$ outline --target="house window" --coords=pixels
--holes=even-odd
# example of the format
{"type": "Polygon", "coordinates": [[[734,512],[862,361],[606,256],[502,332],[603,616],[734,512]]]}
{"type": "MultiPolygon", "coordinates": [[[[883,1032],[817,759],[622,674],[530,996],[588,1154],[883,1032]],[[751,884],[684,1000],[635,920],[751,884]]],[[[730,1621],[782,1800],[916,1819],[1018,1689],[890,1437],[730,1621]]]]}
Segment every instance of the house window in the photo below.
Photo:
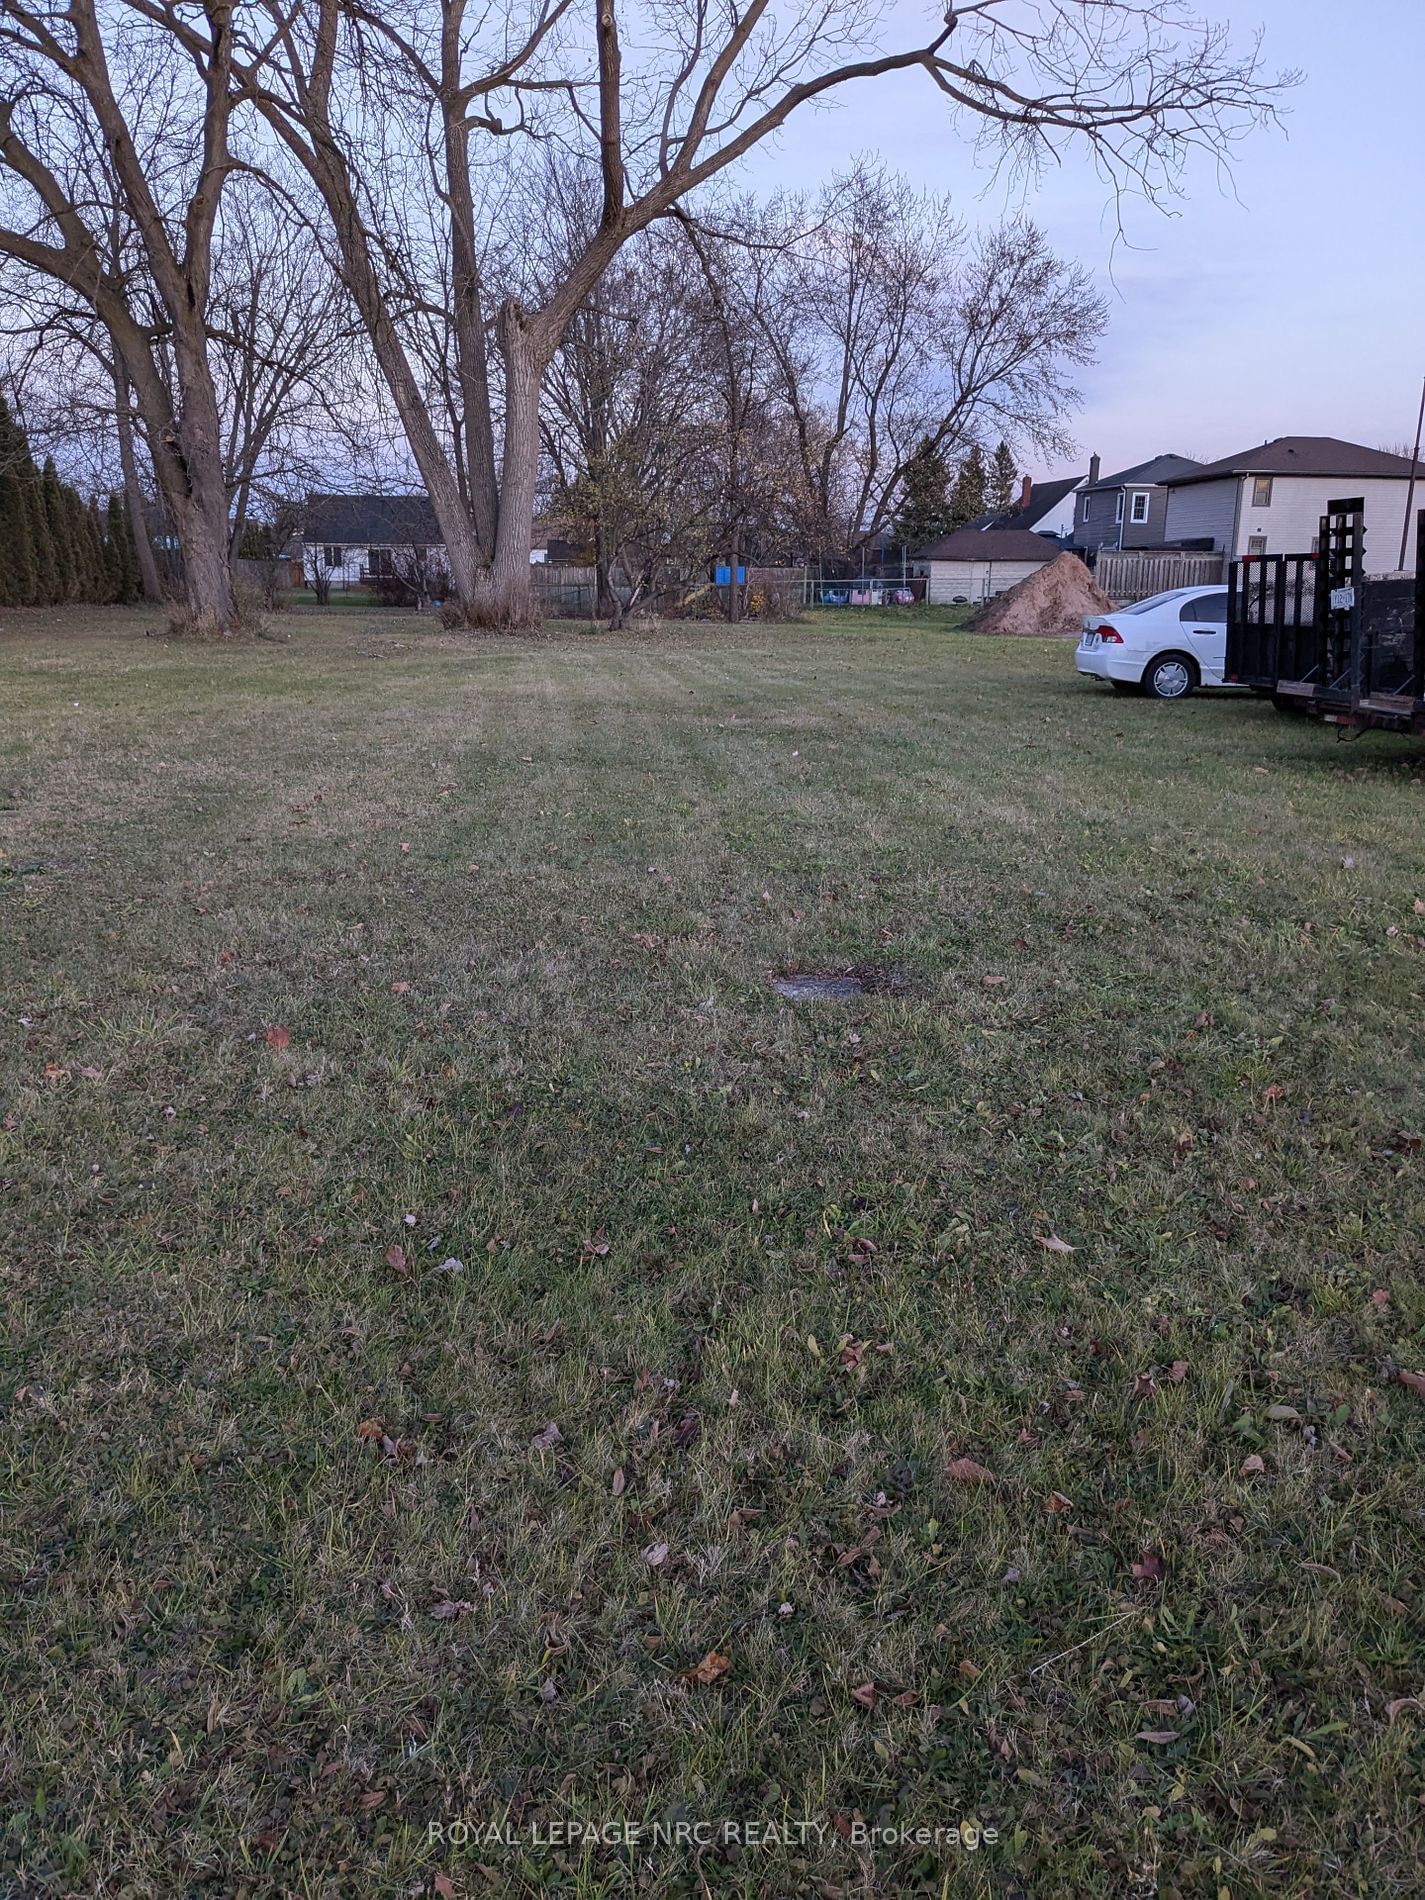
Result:
{"type": "Polygon", "coordinates": [[[1132,496],[1130,517],[1132,524],[1141,525],[1148,521],[1150,497],[1148,491],[1135,491],[1132,496]]]}
{"type": "Polygon", "coordinates": [[[1258,476],[1253,479],[1252,507],[1257,508],[1264,508],[1272,506],[1273,478],[1269,476],[1258,476]]]}
{"type": "Polygon", "coordinates": [[[1115,518],[1116,522],[1121,523],[1123,519],[1124,505],[1124,495],[1122,490],[1117,491],[1115,518]]]}
{"type": "Polygon", "coordinates": [[[339,545],[328,544],[323,547],[323,565],[328,568],[333,569],[341,567],[343,563],[343,548],[339,545]]]}
{"type": "Polygon", "coordinates": [[[1267,554],[1267,537],[1263,535],[1254,535],[1249,538],[1247,552],[1249,558],[1261,557],[1267,554]]]}
{"type": "Polygon", "coordinates": [[[395,567],[391,548],[375,547],[369,551],[369,573],[375,578],[395,578],[395,567]]]}

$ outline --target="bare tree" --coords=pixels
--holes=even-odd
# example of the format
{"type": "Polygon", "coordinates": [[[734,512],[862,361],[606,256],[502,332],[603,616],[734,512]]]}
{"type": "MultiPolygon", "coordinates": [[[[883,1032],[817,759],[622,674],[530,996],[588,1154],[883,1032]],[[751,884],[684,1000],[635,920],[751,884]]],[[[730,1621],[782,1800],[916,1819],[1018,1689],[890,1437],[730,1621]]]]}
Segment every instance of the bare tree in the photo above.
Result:
{"type": "MultiPolygon", "coordinates": [[[[1183,0],[971,0],[927,39],[895,44],[894,14],[869,22],[860,0],[732,0],[633,5],[627,0],[531,0],[475,10],[464,0],[412,0],[378,7],[355,0],[256,0],[245,12],[236,81],[323,199],[344,272],[443,530],[456,593],[474,622],[521,621],[532,614],[529,557],[539,467],[541,382],[571,320],[627,241],[769,139],[797,111],[858,81],[915,68],[943,95],[953,125],[1013,163],[1033,166],[1078,139],[1115,184],[1154,195],[1169,190],[1189,149],[1218,151],[1273,108],[1256,47],[1235,53],[1221,28],[1197,23],[1183,0]],[[378,44],[392,63],[391,93],[425,129],[425,153],[448,226],[465,479],[409,344],[410,287],[386,259],[370,188],[371,113],[362,110],[360,80],[378,44]],[[473,151],[522,134],[560,140],[599,176],[599,216],[586,242],[555,275],[505,292],[492,308],[481,268],[489,233],[480,228],[473,151]],[[483,422],[492,389],[487,337],[494,332],[504,407],[499,458],[483,422]],[[622,42],[630,26],[640,47],[637,81],[624,79],[622,42]]],[[[152,8],[197,51],[203,42],[169,4],[152,8]]]]}
{"type": "Polygon", "coordinates": [[[329,428],[339,425],[329,384],[343,385],[349,373],[352,333],[350,310],[305,224],[282,202],[248,182],[229,190],[216,248],[207,326],[222,421],[224,483],[229,499],[229,544],[236,558],[256,502],[270,516],[288,509],[294,497],[320,484],[320,457],[313,449],[329,428]]]}
{"type": "Polygon", "coordinates": [[[943,198],[923,195],[877,165],[864,163],[830,183],[813,205],[775,201],[760,218],[744,213],[740,227],[766,232],[761,272],[742,272],[746,301],[795,429],[804,483],[824,551],[842,555],[876,538],[889,523],[910,458],[926,444],[951,454],[971,442],[1008,438],[1050,453],[1067,449],[1063,421],[1080,400],[1068,372],[1089,360],[1107,317],[1083,269],[1058,260],[1034,225],[1021,218],[982,233],[970,232],[943,198]]]}
{"type": "Polygon", "coordinates": [[[185,593],[194,620],[226,630],[237,618],[229,561],[219,402],[208,354],[207,317],[215,231],[223,190],[233,164],[228,134],[235,97],[229,0],[216,0],[184,27],[182,60],[170,36],[180,10],[175,0],[113,0],[101,21],[96,0],[70,0],[62,8],[0,0],[0,250],[80,296],[107,331],[140,417],[158,483],[182,543],[185,593]],[[114,242],[114,206],[143,264],[141,282],[114,242]],[[149,293],[163,315],[158,330],[143,307],[149,293]]]}

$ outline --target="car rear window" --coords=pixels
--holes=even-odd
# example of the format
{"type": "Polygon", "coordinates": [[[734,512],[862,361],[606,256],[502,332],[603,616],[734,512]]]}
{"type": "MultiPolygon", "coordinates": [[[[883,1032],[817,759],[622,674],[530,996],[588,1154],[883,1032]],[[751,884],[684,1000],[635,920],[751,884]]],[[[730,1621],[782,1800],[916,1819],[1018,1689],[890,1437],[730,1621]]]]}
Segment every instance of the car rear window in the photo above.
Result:
{"type": "Polygon", "coordinates": [[[1188,590],[1178,589],[1164,592],[1116,610],[1115,614],[1135,615],[1156,610],[1173,601],[1182,597],[1188,590]]]}

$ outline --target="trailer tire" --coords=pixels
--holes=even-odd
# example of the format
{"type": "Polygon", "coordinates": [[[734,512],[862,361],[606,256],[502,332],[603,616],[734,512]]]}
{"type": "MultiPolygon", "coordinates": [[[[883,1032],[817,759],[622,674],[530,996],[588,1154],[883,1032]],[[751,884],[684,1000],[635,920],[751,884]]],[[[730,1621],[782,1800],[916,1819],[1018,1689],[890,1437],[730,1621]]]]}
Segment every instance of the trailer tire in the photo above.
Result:
{"type": "Polygon", "coordinates": [[[1150,696],[1162,700],[1177,700],[1190,696],[1200,683],[1200,674],[1196,663],[1189,655],[1177,652],[1166,652],[1156,655],[1146,668],[1142,680],[1143,691],[1150,696]]]}

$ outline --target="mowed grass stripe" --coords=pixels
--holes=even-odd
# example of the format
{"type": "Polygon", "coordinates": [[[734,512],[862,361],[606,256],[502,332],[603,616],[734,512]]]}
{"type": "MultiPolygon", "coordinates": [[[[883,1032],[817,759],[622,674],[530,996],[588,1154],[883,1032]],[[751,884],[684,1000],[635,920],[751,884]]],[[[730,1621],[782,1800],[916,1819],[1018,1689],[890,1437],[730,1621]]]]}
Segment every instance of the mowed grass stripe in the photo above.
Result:
{"type": "Polygon", "coordinates": [[[1391,740],[1352,749],[1245,702],[1122,703],[1073,680],[1066,644],[978,640],[926,618],[463,643],[393,615],[290,616],[291,642],[197,652],[143,639],[143,617],[12,616],[1,637],[0,850],[53,867],[0,882],[0,975],[8,1024],[0,1153],[6,1306],[4,1586],[14,1643],[5,1763],[7,1876],[20,1892],[413,1893],[443,1873],[464,1893],[1069,1892],[1413,1892],[1422,1784],[1412,1697],[1421,1683],[1421,1402],[1394,1374],[1425,1365],[1419,1079],[1403,1044],[1419,1011],[1425,881],[1419,752],[1391,740]],[[649,1817],[816,1818],[824,1835],[755,1853],[431,1844],[430,1821],[649,1817]],[[791,1008],[766,988],[770,969],[872,962],[904,972],[907,993],[791,1008]],[[972,1814],[1001,1832],[994,1850],[854,1849],[830,1817],[937,1826],[972,1814]],[[686,1675],[712,1649],[731,1664],[710,1686],[686,1675]]]}

